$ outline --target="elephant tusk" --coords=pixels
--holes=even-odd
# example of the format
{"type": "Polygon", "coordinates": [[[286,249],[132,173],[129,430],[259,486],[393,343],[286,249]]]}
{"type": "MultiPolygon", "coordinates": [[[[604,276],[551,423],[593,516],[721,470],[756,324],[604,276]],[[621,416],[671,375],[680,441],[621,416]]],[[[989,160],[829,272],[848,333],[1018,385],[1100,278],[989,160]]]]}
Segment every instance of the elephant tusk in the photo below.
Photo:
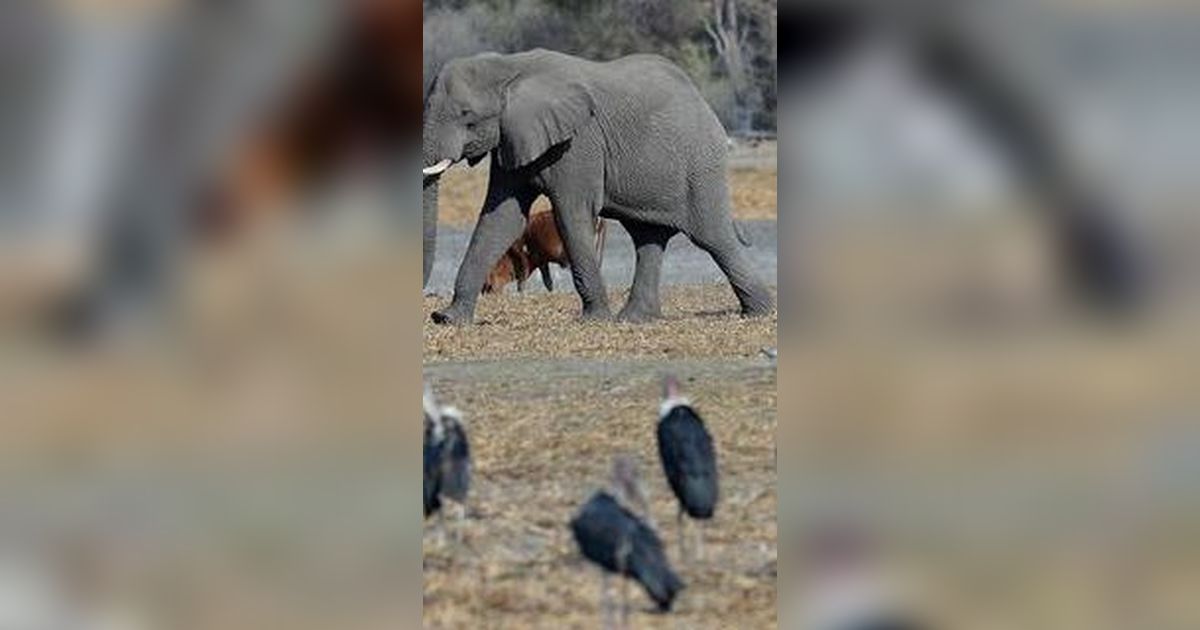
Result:
{"type": "Polygon", "coordinates": [[[441,174],[449,168],[454,163],[449,159],[445,159],[435,165],[423,168],[422,172],[423,176],[432,176],[441,174]]]}

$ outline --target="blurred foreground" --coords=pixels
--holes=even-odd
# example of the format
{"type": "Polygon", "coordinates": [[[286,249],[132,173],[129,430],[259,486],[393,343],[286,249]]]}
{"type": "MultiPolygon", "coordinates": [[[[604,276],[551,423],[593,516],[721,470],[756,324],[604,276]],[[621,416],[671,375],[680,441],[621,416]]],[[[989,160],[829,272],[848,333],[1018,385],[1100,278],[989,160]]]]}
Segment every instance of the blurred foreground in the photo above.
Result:
{"type": "Polygon", "coordinates": [[[0,12],[0,139],[0,410],[0,627],[18,630],[96,628],[395,628],[415,618],[419,604],[417,487],[415,402],[420,393],[415,221],[415,179],[395,176],[409,161],[402,140],[417,137],[419,39],[387,30],[420,12],[417,2],[369,0],[341,3],[237,0],[230,2],[60,2],[7,4],[0,12]],[[63,306],[81,298],[112,312],[69,345],[58,326],[63,306]]]}
{"type": "Polygon", "coordinates": [[[1200,627],[1194,584],[1200,583],[1200,376],[1200,294],[1195,167],[1200,128],[1195,114],[1198,12],[1186,3],[916,2],[794,3],[781,6],[781,28],[803,24],[810,28],[781,54],[780,160],[781,324],[781,624],[802,629],[821,610],[878,596],[936,629],[1168,630],[1200,627]],[[1056,219],[1087,197],[1119,219],[1120,235],[1144,263],[1147,303],[1131,312],[1099,313],[1077,304],[1060,266],[1065,234],[1056,219]],[[860,592],[831,594],[829,568],[818,561],[830,531],[865,542],[860,592]]]}
{"type": "Polygon", "coordinates": [[[1200,500],[1196,492],[1200,458],[1200,338],[1196,334],[1200,296],[1177,282],[1164,289],[1159,306],[1133,318],[1110,318],[1074,309],[1056,286],[1042,232],[1019,220],[972,218],[912,225],[879,220],[827,228],[803,258],[813,273],[786,276],[791,286],[782,290],[791,319],[781,329],[781,603],[785,627],[801,627],[815,604],[809,596],[821,578],[809,555],[813,535],[834,526],[864,533],[879,550],[869,567],[873,577],[909,599],[905,606],[937,628],[1170,629],[1195,627],[1200,618],[1193,587],[1200,578],[1200,500]]]}
{"type": "Polygon", "coordinates": [[[275,234],[268,242],[195,263],[182,312],[185,318],[173,334],[65,353],[21,335],[0,340],[0,404],[4,425],[0,478],[0,626],[11,628],[83,628],[106,621],[113,628],[394,628],[419,610],[416,541],[422,529],[416,511],[417,459],[406,457],[418,431],[400,412],[419,392],[418,339],[397,322],[416,321],[422,314],[405,295],[417,295],[416,258],[400,253],[416,243],[354,237],[342,248],[314,245],[313,234],[275,234]]]}

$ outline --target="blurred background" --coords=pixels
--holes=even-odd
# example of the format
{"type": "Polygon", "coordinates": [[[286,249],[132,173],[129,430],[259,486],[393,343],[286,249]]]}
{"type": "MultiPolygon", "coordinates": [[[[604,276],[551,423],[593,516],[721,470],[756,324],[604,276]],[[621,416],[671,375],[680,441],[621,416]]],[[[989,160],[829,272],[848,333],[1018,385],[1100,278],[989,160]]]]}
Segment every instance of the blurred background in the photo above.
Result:
{"type": "Polygon", "coordinates": [[[1186,593],[1200,575],[1200,522],[1197,363],[1196,227],[1197,79],[1199,13],[1189,3],[1017,1],[780,3],[780,235],[781,263],[780,620],[785,627],[818,628],[829,617],[895,613],[932,628],[1190,628],[1200,622],[1200,610],[1186,593]],[[1065,240],[1059,213],[1080,198],[1104,208],[1139,273],[1136,307],[1112,309],[1076,300],[1060,260],[1065,240]]]}
{"type": "MultiPolygon", "coordinates": [[[[1045,0],[782,3],[751,2],[439,2],[379,1],[257,0],[59,0],[7,3],[0,10],[0,338],[0,627],[391,627],[415,620],[418,607],[415,427],[400,410],[416,408],[419,382],[416,229],[417,41],[423,39],[423,75],[460,53],[545,46],[603,59],[641,50],[661,53],[687,69],[733,136],[757,143],[780,133],[783,387],[780,441],[781,625],[801,628],[823,604],[821,541],[828,530],[855,532],[867,592],[890,591],[899,607],[951,628],[1195,628],[1200,524],[1196,306],[1195,179],[1200,14],[1187,3],[1045,0]],[[1079,308],[1066,298],[1043,195],[1000,132],[986,127],[919,62],[931,32],[964,42],[1016,90],[1056,149],[1055,165],[1102,196],[1144,261],[1152,294],[1134,316],[1108,317],[1079,308]],[[771,79],[779,41],[779,94],[771,79]]],[[[774,207],[774,176],[745,184],[746,208],[774,207]]]]}
{"type": "Polygon", "coordinates": [[[415,225],[421,7],[416,1],[170,0],[7,2],[0,11],[0,423],[0,628],[393,628],[414,620],[420,609],[417,488],[415,408],[419,395],[419,258],[415,225]]]}

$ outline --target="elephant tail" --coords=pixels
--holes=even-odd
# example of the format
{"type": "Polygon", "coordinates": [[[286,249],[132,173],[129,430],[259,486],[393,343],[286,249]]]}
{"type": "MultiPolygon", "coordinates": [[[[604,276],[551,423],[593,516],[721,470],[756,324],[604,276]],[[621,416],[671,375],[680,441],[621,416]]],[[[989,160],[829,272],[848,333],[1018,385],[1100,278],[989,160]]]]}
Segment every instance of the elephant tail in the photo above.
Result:
{"type": "Polygon", "coordinates": [[[597,218],[596,224],[595,249],[598,263],[602,263],[606,237],[606,224],[603,218],[597,218]]]}
{"type": "Polygon", "coordinates": [[[737,221],[733,221],[733,228],[739,242],[746,247],[750,247],[752,244],[741,225],[737,221]]]}

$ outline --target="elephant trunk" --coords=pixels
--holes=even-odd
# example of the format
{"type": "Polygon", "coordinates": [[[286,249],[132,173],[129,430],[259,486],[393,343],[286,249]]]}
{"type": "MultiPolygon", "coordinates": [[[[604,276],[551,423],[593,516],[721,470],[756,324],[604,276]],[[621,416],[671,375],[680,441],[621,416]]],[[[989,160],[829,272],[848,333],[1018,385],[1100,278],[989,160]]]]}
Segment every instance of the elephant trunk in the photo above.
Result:
{"type": "Polygon", "coordinates": [[[435,258],[438,216],[438,202],[439,176],[426,176],[423,182],[423,288],[428,284],[435,258]]]}
{"type": "Polygon", "coordinates": [[[426,116],[423,122],[423,146],[422,151],[423,181],[422,197],[423,209],[423,289],[427,286],[435,262],[438,215],[438,196],[441,172],[433,172],[428,169],[441,159],[437,145],[434,141],[436,129],[435,120],[428,115],[430,104],[425,103],[426,116]]]}
{"type": "Polygon", "coordinates": [[[441,177],[450,166],[461,158],[463,148],[461,136],[449,132],[438,122],[443,118],[428,112],[441,110],[438,101],[426,102],[426,117],[423,124],[422,172],[423,179],[423,287],[427,285],[434,265],[437,235],[438,209],[438,192],[441,177]]]}

